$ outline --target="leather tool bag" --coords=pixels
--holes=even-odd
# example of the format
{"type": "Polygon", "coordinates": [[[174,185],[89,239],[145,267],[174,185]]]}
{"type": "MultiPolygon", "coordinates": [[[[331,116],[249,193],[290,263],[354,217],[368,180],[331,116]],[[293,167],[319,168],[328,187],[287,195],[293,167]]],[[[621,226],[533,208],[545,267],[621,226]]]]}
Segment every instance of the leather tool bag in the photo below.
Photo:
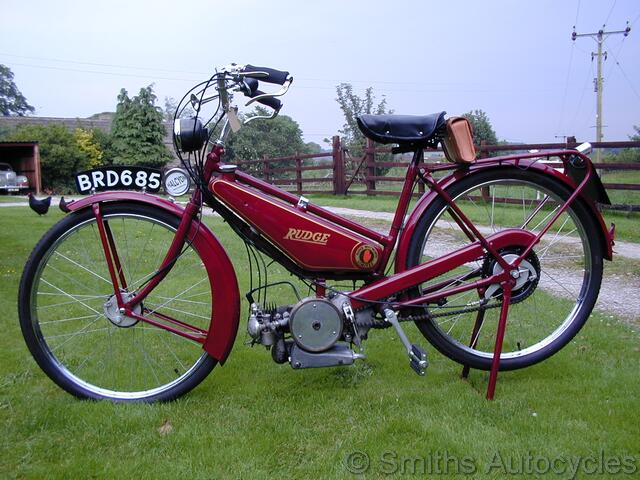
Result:
{"type": "Polygon", "coordinates": [[[473,140],[473,135],[471,125],[467,119],[463,117],[452,117],[446,120],[446,134],[442,140],[443,149],[446,157],[451,162],[464,164],[473,162],[476,157],[476,152],[473,140]]]}

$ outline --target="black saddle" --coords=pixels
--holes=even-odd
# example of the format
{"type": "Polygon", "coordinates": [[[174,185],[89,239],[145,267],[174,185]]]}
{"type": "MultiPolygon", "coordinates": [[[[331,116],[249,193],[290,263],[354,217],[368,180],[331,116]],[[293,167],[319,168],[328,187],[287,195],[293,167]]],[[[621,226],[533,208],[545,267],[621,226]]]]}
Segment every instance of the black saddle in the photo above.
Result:
{"type": "Polygon", "coordinates": [[[393,143],[402,144],[406,144],[425,145],[432,139],[434,135],[445,123],[445,111],[437,113],[417,116],[411,115],[373,115],[367,114],[359,116],[356,119],[361,132],[367,137],[377,142],[385,144],[393,143]]]}

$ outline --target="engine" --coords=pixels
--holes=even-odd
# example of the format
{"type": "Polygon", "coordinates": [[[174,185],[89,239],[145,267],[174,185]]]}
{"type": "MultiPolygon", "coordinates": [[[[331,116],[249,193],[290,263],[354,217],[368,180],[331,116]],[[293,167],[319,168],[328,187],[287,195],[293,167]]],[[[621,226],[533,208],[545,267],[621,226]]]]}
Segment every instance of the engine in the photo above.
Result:
{"type": "Polygon", "coordinates": [[[248,332],[255,342],[270,348],[273,359],[278,363],[289,362],[293,368],[305,368],[352,364],[356,358],[365,358],[351,349],[348,343],[355,342],[359,345],[360,341],[354,316],[347,298],[341,295],[336,295],[331,299],[311,297],[305,298],[294,305],[275,308],[268,311],[262,311],[256,304],[252,304],[250,317],[247,325],[248,332]]]}
{"type": "Polygon", "coordinates": [[[299,302],[292,308],[289,321],[289,326],[294,342],[301,348],[310,352],[321,352],[329,349],[341,338],[343,327],[343,315],[333,303],[328,300],[319,298],[305,298],[299,302]]]}

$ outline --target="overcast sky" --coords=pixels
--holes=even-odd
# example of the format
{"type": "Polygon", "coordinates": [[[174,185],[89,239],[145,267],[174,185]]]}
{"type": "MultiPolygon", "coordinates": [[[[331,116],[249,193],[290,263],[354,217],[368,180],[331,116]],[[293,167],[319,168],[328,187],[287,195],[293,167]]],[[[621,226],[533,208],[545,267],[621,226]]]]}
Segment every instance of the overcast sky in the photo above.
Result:
{"type": "Polygon", "coordinates": [[[235,0],[231,1],[79,1],[1,0],[0,62],[12,68],[18,87],[41,116],[85,117],[98,112],[114,110],[118,92],[123,86],[132,94],[152,82],[162,105],[165,96],[180,98],[187,89],[213,72],[214,67],[233,62],[288,69],[296,79],[281,111],[298,121],[307,140],[318,142],[336,133],[343,123],[334,88],[339,82],[351,82],[359,93],[371,85],[378,96],[385,95],[390,108],[401,114],[425,114],[443,110],[453,115],[480,108],[488,113],[499,138],[511,141],[554,141],[555,135],[576,135],[579,140],[594,140],[596,100],[593,83],[596,66],[590,55],[598,46],[590,37],[571,41],[572,26],[580,33],[596,32],[606,22],[606,30],[624,30],[627,19],[633,28],[629,36],[612,35],[605,42],[608,59],[604,65],[604,106],[605,140],[624,140],[640,122],[640,0],[435,1],[332,1],[235,0]]]}

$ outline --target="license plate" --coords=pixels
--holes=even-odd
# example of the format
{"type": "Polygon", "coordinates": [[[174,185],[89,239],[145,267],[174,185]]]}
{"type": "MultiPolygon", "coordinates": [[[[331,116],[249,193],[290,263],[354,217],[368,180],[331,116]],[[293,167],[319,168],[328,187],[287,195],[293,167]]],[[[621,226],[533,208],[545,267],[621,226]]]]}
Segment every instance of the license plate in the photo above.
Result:
{"type": "Polygon", "coordinates": [[[7,191],[10,192],[19,192],[19,189],[17,188],[7,188],[7,191]]]}
{"type": "Polygon", "coordinates": [[[77,191],[81,194],[110,190],[144,190],[153,193],[157,193],[160,189],[162,182],[162,172],[158,169],[145,167],[123,166],[109,166],[81,172],[76,174],[75,181],[77,191]]]}

